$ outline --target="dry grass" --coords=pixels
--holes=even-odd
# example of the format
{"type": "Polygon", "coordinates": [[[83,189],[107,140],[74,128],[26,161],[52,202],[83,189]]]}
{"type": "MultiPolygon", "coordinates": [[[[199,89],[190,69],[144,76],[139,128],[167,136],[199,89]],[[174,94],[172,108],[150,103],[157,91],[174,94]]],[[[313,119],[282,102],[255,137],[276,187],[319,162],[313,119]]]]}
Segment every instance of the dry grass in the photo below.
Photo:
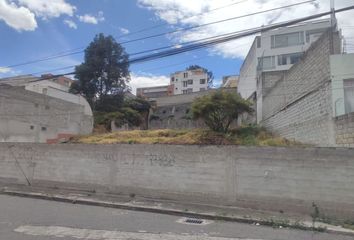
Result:
{"type": "Polygon", "coordinates": [[[266,146],[289,146],[300,145],[300,144],[283,138],[274,136],[263,130],[249,127],[243,127],[245,128],[240,128],[233,131],[229,134],[223,134],[217,133],[207,130],[200,129],[190,130],[174,130],[170,129],[156,130],[141,130],[125,131],[103,134],[95,134],[86,136],[82,136],[72,139],[71,143],[100,144],[116,144],[120,143],[137,144],[175,144],[198,145],[243,145],[266,146]]]}

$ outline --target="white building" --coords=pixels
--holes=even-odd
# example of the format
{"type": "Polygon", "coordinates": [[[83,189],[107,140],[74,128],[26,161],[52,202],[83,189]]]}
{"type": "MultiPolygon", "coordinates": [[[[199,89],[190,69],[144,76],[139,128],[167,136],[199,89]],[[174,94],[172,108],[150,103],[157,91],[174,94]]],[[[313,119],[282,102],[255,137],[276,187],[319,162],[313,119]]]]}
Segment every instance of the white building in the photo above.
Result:
{"type": "MultiPolygon", "coordinates": [[[[86,99],[82,96],[69,93],[70,84],[72,81],[71,79],[64,77],[43,80],[39,80],[41,79],[32,75],[22,75],[24,76],[19,76],[1,79],[0,78],[0,83],[9,85],[14,86],[24,87],[26,90],[39,93],[45,95],[55,98],[61,99],[65,101],[71,102],[76,104],[83,105],[85,110],[85,114],[92,116],[93,114],[90,106],[86,99]]],[[[52,75],[47,75],[48,77],[52,75]]]]}
{"type": "Polygon", "coordinates": [[[186,94],[194,92],[204,91],[208,89],[208,74],[202,69],[198,69],[194,70],[180,71],[173,74],[171,74],[170,83],[173,87],[173,95],[184,94],[186,94]]]}
{"type": "Polygon", "coordinates": [[[333,116],[335,117],[354,112],[354,58],[354,54],[336,54],[330,56],[331,83],[332,87],[332,98],[333,116]]]}
{"type": "Polygon", "coordinates": [[[256,37],[240,70],[240,77],[238,87],[238,92],[246,99],[252,95],[257,89],[257,77],[262,72],[281,71],[289,70],[293,64],[297,63],[305,51],[309,48],[311,44],[319,38],[324,31],[331,26],[331,20],[329,19],[315,21],[302,23],[288,27],[284,27],[262,33],[261,36],[256,37]]]}

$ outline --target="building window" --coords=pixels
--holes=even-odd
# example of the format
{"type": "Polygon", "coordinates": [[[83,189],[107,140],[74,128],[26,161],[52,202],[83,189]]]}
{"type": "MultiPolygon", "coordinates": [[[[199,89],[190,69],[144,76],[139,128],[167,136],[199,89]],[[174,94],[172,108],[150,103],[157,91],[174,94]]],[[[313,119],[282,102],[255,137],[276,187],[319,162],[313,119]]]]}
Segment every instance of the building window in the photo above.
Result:
{"type": "Polygon", "coordinates": [[[291,46],[300,45],[304,44],[304,33],[302,32],[296,32],[292,33],[276,35],[271,36],[271,47],[274,48],[278,48],[291,46]]]}
{"type": "Polygon", "coordinates": [[[326,31],[326,28],[321,28],[323,29],[317,29],[306,31],[306,42],[309,43],[311,39],[313,41],[314,41],[318,39],[323,33],[324,32],[326,31]]]}
{"type": "Polygon", "coordinates": [[[304,53],[292,53],[294,54],[290,54],[278,55],[278,65],[280,66],[285,65],[298,63],[301,58],[303,54],[304,53]]]}
{"type": "Polygon", "coordinates": [[[171,80],[171,82],[174,82],[174,77],[172,77],[171,80]]]}
{"type": "Polygon", "coordinates": [[[192,85],[193,84],[193,80],[188,80],[188,85],[192,85]]]}
{"type": "Polygon", "coordinates": [[[206,79],[200,79],[200,84],[205,84],[206,83],[206,79]]]}
{"type": "Polygon", "coordinates": [[[290,64],[294,64],[300,61],[301,57],[302,57],[302,53],[295,53],[293,54],[289,54],[290,60],[290,64]]]}
{"type": "Polygon", "coordinates": [[[256,40],[257,44],[257,48],[261,48],[261,37],[257,37],[256,40]]]}
{"type": "Polygon", "coordinates": [[[177,86],[175,89],[178,90],[177,86]]]}
{"type": "Polygon", "coordinates": [[[48,129],[45,127],[41,127],[42,132],[43,131],[46,131],[48,129]]]}
{"type": "Polygon", "coordinates": [[[34,128],[33,124],[32,126],[31,124],[30,129],[33,130],[34,128]]]}
{"type": "Polygon", "coordinates": [[[205,91],[205,88],[200,88],[200,91],[205,91]]]}
{"type": "Polygon", "coordinates": [[[188,72],[184,72],[186,73],[183,73],[185,79],[186,78],[188,77],[188,72]]]}
{"type": "Polygon", "coordinates": [[[345,108],[345,112],[348,113],[354,112],[354,78],[352,79],[346,79],[343,81],[344,91],[345,108]]]}
{"type": "Polygon", "coordinates": [[[186,90],[182,90],[182,94],[187,94],[189,92],[186,90]]]}
{"type": "Polygon", "coordinates": [[[262,70],[271,69],[275,68],[275,56],[268,56],[270,57],[266,57],[260,58],[258,60],[258,70],[262,70]]]}
{"type": "Polygon", "coordinates": [[[193,91],[193,89],[192,88],[188,88],[187,91],[187,93],[192,93],[193,91]]]}
{"type": "Polygon", "coordinates": [[[288,59],[287,55],[278,55],[278,64],[279,66],[283,65],[287,65],[287,57],[288,59]]]}
{"type": "Polygon", "coordinates": [[[183,81],[183,87],[187,87],[188,83],[187,81],[183,81]]]}
{"type": "Polygon", "coordinates": [[[50,109],[50,108],[47,104],[45,107],[46,110],[50,109]]]}

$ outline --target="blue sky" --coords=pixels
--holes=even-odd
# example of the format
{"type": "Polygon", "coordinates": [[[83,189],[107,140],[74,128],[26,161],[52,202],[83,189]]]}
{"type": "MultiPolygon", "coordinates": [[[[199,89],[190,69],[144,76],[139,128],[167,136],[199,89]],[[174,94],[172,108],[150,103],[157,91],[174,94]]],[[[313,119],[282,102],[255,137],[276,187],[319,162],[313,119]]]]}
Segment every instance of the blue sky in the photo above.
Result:
{"type": "MultiPolygon", "coordinates": [[[[79,64],[83,58],[83,54],[79,54],[28,65],[9,68],[4,67],[49,56],[58,53],[86,47],[97,33],[103,33],[115,37],[118,42],[129,40],[168,31],[172,29],[200,24],[292,3],[298,2],[301,0],[268,0],[251,0],[247,1],[233,0],[99,0],[0,0],[0,68],[0,78],[15,75],[35,73],[39,74],[49,72],[57,74],[72,70],[51,71],[51,70],[79,64]],[[131,33],[141,29],[162,24],[167,25],[137,34],[122,36],[127,33],[131,33]],[[194,18],[190,16],[217,8],[221,9],[194,18]]],[[[132,83],[133,87],[139,86],[160,85],[167,83],[169,74],[185,68],[191,64],[198,64],[212,71],[215,76],[216,83],[225,75],[238,74],[239,69],[252,41],[251,37],[212,48],[200,50],[141,64],[131,65],[132,83]]],[[[257,27],[272,20],[283,21],[290,18],[303,16],[327,10],[329,1],[319,0],[319,6],[307,5],[281,12],[274,19],[274,13],[211,26],[184,33],[149,39],[123,45],[128,53],[132,53],[181,43],[202,38],[253,27],[257,27]]],[[[354,19],[343,16],[343,22],[349,26],[354,26],[354,19]]],[[[345,6],[350,4],[352,0],[341,0],[341,4],[345,6]]]]}

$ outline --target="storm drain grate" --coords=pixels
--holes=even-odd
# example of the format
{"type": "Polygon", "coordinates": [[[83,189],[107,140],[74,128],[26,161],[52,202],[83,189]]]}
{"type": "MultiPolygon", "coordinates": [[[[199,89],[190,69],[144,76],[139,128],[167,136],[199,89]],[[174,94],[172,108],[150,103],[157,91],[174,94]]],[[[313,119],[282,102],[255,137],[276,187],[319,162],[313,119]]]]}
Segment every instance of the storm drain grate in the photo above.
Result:
{"type": "Polygon", "coordinates": [[[186,223],[195,224],[202,224],[204,221],[202,219],[194,218],[186,218],[185,221],[186,223]]]}

